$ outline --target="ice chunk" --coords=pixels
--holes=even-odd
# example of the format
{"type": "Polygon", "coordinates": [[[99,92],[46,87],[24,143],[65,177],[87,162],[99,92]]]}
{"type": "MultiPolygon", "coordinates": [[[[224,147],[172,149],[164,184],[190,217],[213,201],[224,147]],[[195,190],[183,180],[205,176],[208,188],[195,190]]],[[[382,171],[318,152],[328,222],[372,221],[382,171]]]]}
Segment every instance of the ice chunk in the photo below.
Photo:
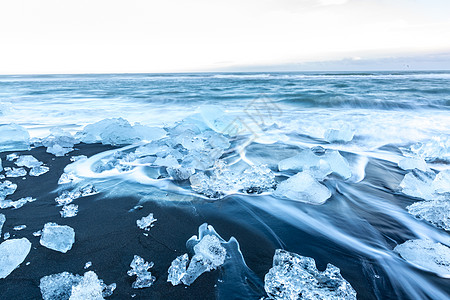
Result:
{"type": "Polygon", "coordinates": [[[78,211],[78,205],[73,204],[69,204],[69,205],[64,206],[60,212],[61,216],[61,217],[66,218],[73,217],[77,215],[78,211]]]}
{"type": "Polygon", "coordinates": [[[450,169],[448,169],[442,171],[438,173],[433,181],[432,185],[432,189],[433,189],[435,193],[441,194],[450,193],[450,169]]]}
{"type": "Polygon", "coordinates": [[[112,284],[108,286],[92,271],[84,273],[84,276],[76,275],[66,272],[46,276],[41,278],[39,287],[44,300],[79,300],[104,299],[103,297],[111,296],[117,284],[112,284]]]}
{"type": "Polygon", "coordinates": [[[154,164],[158,166],[162,166],[174,168],[179,168],[180,166],[177,159],[171,155],[166,156],[168,157],[163,158],[159,157],[155,160],[154,164]]]}
{"type": "Polygon", "coordinates": [[[51,135],[42,140],[42,145],[47,147],[47,152],[55,155],[56,156],[63,156],[69,152],[73,151],[73,146],[78,143],[78,140],[73,137],[69,132],[66,132],[59,128],[51,130],[51,135]]]}
{"type": "Polygon", "coordinates": [[[404,170],[411,170],[416,169],[420,170],[424,172],[427,171],[427,165],[424,159],[420,157],[405,157],[400,160],[398,164],[399,167],[404,170]]]}
{"type": "Polygon", "coordinates": [[[152,224],[158,220],[153,217],[153,213],[151,213],[146,217],[144,217],[139,220],[136,221],[137,225],[140,229],[143,229],[149,231],[152,226],[153,228],[154,224],[152,224]]]}
{"type": "Polygon", "coordinates": [[[55,223],[48,223],[44,225],[44,226],[40,240],[40,244],[45,247],[60,252],[65,253],[71,249],[73,244],[75,241],[75,231],[70,227],[66,225],[61,226],[55,223]]]}
{"type": "Polygon", "coordinates": [[[1,183],[0,184],[0,200],[3,200],[6,196],[11,195],[16,191],[17,187],[17,185],[12,183],[12,182],[7,180],[1,183]]]}
{"type": "Polygon", "coordinates": [[[352,140],[354,136],[355,132],[355,130],[348,124],[341,124],[333,128],[327,129],[324,134],[324,139],[329,142],[331,143],[336,142],[348,142],[352,140]]]}
{"type": "Polygon", "coordinates": [[[427,161],[440,161],[438,160],[449,162],[450,160],[450,138],[447,134],[442,136],[438,136],[431,139],[427,141],[421,142],[415,144],[410,147],[410,152],[425,159],[427,161]]]}
{"type": "Polygon", "coordinates": [[[14,226],[13,229],[13,230],[18,231],[25,229],[27,226],[25,225],[16,225],[18,226],[14,226]]]}
{"type": "Polygon", "coordinates": [[[72,156],[70,159],[70,161],[74,162],[87,159],[87,156],[83,155],[80,155],[76,156],[72,156]]]}
{"type": "Polygon", "coordinates": [[[10,238],[10,233],[9,232],[5,232],[4,235],[4,240],[6,240],[10,238]]]}
{"type": "Polygon", "coordinates": [[[84,269],[87,269],[91,267],[92,266],[92,262],[90,261],[86,262],[86,263],[84,267],[84,269]]]}
{"type": "Polygon", "coordinates": [[[60,205],[67,205],[71,203],[72,201],[81,197],[85,197],[97,194],[98,192],[95,187],[91,184],[88,184],[80,188],[77,188],[71,191],[64,191],[54,200],[60,205]]]}
{"type": "Polygon", "coordinates": [[[7,125],[0,125],[0,152],[6,151],[17,150],[29,150],[29,142],[30,136],[26,129],[18,125],[14,124],[7,125]]]}
{"type": "Polygon", "coordinates": [[[188,168],[181,167],[175,168],[171,167],[168,167],[166,170],[170,177],[171,176],[174,180],[178,180],[180,181],[189,179],[195,172],[195,170],[196,169],[187,167],[188,168]]]}
{"type": "Polygon", "coordinates": [[[356,299],[356,292],[352,287],[342,276],[339,269],[332,264],[328,264],[326,270],[322,272],[317,270],[314,259],[285,251],[277,248],[273,260],[273,266],[265,276],[265,290],[271,299],[330,299],[339,300],[356,299]]]}
{"type": "Polygon", "coordinates": [[[15,201],[9,200],[1,200],[0,198],[0,207],[1,209],[12,208],[16,209],[20,208],[29,202],[33,202],[37,199],[30,197],[26,197],[15,201]]]}
{"type": "Polygon", "coordinates": [[[334,173],[340,176],[345,179],[346,179],[350,178],[352,174],[351,171],[350,166],[348,162],[338,151],[334,150],[326,150],[324,155],[322,157],[329,165],[333,173],[334,173]]]}
{"type": "Polygon", "coordinates": [[[6,174],[5,172],[6,177],[23,177],[27,175],[27,171],[23,168],[5,168],[6,174]]]}
{"type": "Polygon", "coordinates": [[[58,184],[67,184],[75,182],[79,179],[77,176],[72,173],[63,173],[58,181],[58,184]]]}
{"type": "Polygon", "coordinates": [[[19,239],[13,239],[5,241],[0,244],[0,279],[5,278],[23,262],[29,253],[31,249],[31,244],[28,239],[24,238],[19,239]]]}
{"type": "Polygon", "coordinates": [[[407,207],[408,212],[418,218],[423,219],[438,227],[448,231],[450,231],[450,200],[434,200],[432,201],[423,201],[417,202],[407,207]]]}
{"type": "Polygon", "coordinates": [[[222,246],[220,241],[217,236],[213,235],[205,235],[200,241],[199,243],[194,246],[194,251],[196,255],[200,255],[204,258],[210,262],[211,268],[215,268],[223,264],[225,260],[226,254],[226,249],[222,246]]]}
{"type": "Polygon", "coordinates": [[[410,196],[427,200],[440,200],[445,199],[449,196],[446,194],[450,193],[450,170],[446,170],[442,171],[436,175],[435,173],[431,171],[423,172],[419,170],[413,170],[413,171],[405,175],[402,181],[399,186],[404,194],[410,196]]]}
{"type": "Polygon", "coordinates": [[[249,194],[266,192],[270,190],[274,187],[275,183],[275,176],[271,169],[264,165],[254,165],[244,170],[243,174],[240,179],[240,183],[244,191],[249,194]]]}
{"type": "Polygon", "coordinates": [[[46,173],[50,170],[49,167],[45,166],[37,166],[30,169],[29,174],[30,176],[34,176],[36,177],[42,175],[46,173]]]}
{"type": "Polygon", "coordinates": [[[277,187],[274,193],[275,196],[308,203],[313,204],[323,204],[327,199],[331,197],[331,193],[326,186],[321,184],[313,177],[309,173],[305,172],[301,172],[280,183],[277,187]]]}
{"type": "Polygon", "coordinates": [[[0,236],[1,238],[2,230],[3,226],[6,220],[6,219],[5,215],[0,213],[0,236]]]}
{"type": "Polygon", "coordinates": [[[440,243],[436,243],[429,240],[422,240],[418,239],[416,240],[409,240],[402,244],[395,247],[394,251],[400,254],[401,257],[410,263],[422,269],[435,273],[440,276],[450,278],[450,248],[440,243]]]}
{"type": "Polygon", "coordinates": [[[39,166],[41,166],[43,163],[39,161],[31,155],[21,155],[23,156],[19,156],[15,163],[18,167],[24,167],[31,168],[39,166]]]}
{"type": "Polygon", "coordinates": [[[185,254],[177,257],[171,264],[168,271],[168,277],[167,281],[172,283],[173,286],[180,284],[182,279],[186,276],[187,266],[189,262],[189,258],[187,253],[185,254]]]}
{"type": "Polygon", "coordinates": [[[139,256],[135,255],[130,265],[132,269],[127,272],[128,276],[132,276],[136,275],[137,277],[135,282],[133,282],[132,287],[136,289],[144,288],[149,287],[153,284],[156,279],[148,270],[154,266],[153,262],[145,262],[143,258],[139,256]]]}
{"type": "Polygon", "coordinates": [[[6,156],[7,161],[13,161],[19,158],[19,155],[16,153],[12,153],[6,156]]]}

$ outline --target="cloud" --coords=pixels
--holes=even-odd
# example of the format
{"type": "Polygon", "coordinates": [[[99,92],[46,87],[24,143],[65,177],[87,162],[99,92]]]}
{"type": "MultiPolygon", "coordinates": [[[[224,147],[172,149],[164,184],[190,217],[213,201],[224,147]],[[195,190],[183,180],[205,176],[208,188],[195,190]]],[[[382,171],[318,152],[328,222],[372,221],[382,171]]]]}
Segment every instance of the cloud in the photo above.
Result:
{"type": "Polygon", "coordinates": [[[319,4],[319,5],[324,6],[337,5],[341,5],[345,4],[349,2],[349,0],[318,0],[319,4]]]}

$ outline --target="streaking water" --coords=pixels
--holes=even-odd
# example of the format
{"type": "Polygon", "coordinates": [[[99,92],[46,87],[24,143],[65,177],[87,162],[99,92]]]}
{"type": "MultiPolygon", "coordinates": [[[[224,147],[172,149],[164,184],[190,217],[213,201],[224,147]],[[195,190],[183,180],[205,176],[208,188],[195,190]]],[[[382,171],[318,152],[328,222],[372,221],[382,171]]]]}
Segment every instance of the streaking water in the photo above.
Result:
{"type": "MultiPolygon", "coordinates": [[[[60,127],[75,133],[85,125],[107,118],[122,117],[130,121],[155,126],[169,126],[191,115],[200,107],[215,105],[225,110],[231,119],[236,118],[247,128],[241,136],[248,143],[241,143],[236,151],[226,154],[230,166],[265,164],[275,171],[279,161],[295,155],[299,148],[321,147],[337,150],[349,161],[352,175],[348,180],[331,177],[324,182],[333,195],[325,204],[318,206],[275,198],[267,194],[251,195],[235,192],[215,202],[223,202],[219,212],[204,196],[195,193],[188,187],[178,185],[167,179],[155,179],[148,175],[145,166],[136,166],[132,171],[120,172],[114,169],[100,173],[93,171],[95,164],[111,156],[116,150],[101,153],[67,167],[76,175],[94,184],[105,197],[139,195],[142,201],[166,201],[173,205],[190,205],[205,215],[233,220],[270,240],[277,247],[312,257],[322,263],[332,263],[341,269],[344,276],[364,299],[445,299],[449,297],[448,280],[408,264],[392,250],[396,245],[410,239],[429,239],[450,246],[449,234],[409,215],[405,207],[415,201],[399,193],[398,185],[406,172],[398,168],[397,164],[402,157],[402,148],[436,137],[448,137],[450,133],[450,72],[378,72],[370,73],[287,73],[95,75],[0,76],[0,124],[16,123],[27,128],[32,136],[43,137],[49,134],[48,129],[60,127]],[[327,143],[324,139],[325,130],[347,123],[355,130],[355,138],[349,143],[327,143]]],[[[249,276],[257,290],[242,289],[242,295],[263,296],[261,289],[262,284],[241,260],[239,247],[233,239],[228,246],[234,251],[233,264],[224,265],[224,278],[236,278],[236,285],[244,286],[241,272],[249,276]]],[[[217,290],[219,298],[225,299],[237,288],[225,280],[217,290]]],[[[448,169],[448,162],[438,161],[428,166],[435,170],[448,169]]],[[[126,146],[122,152],[134,150],[137,146],[126,146]]]]}

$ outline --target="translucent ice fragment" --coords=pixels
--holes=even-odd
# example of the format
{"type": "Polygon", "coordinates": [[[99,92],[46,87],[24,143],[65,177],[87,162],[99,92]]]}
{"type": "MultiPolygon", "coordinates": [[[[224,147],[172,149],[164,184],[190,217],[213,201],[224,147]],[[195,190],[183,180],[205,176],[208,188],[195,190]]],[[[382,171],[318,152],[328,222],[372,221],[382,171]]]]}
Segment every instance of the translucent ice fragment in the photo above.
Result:
{"type": "Polygon", "coordinates": [[[29,202],[33,202],[37,199],[30,197],[26,197],[15,201],[9,200],[1,200],[0,198],[0,208],[3,209],[8,208],[12,208],[16,209],[20,208],[29,202]]]}
{"type": "Polygon", "coordinates": [[[333,128],[327,129],[324,134],[324,139],[330,143],[335,142],[348,142],[352,140],[354,136],[355,132],[355,130],[348,124],[340,124],[340,125],[333,128]]]}
{"type": "Polygon", "coordinates": [[[418,198],[427,199],[433,199],[434,190],[431,185],[436,175],[432,172],[425,172],[414,170],[413,171],[405,175],[402,181],[399,186],[404,194],[414,197],[418,198]]]}
{"type": "Polygon", "coordinates": [[[187,253],[185,254],[177,257],[171,264],[168,271],[168,277],[167,281],[172,283],[173,286],[180,284],[183,277],[186,275],[187,267],[189,260],[188,254],[187,253]]]}
{"type": "Polygon", "coordinates": [[[0,244],[0,279],[5,278],[23,262],[29,253],[31,249],[31,244],[28,239],[24,238],[19,239],[11,239],[4,242],[0,244]]]}
{"type": "Polygon", "coordinates": [[[313,177],[309,173],[305,172],[301,172],[280,183],[277,187],[274,193],[275,196],[312,204],[323,204],[327,199],[331,197],[331,193],[326,186],[321,184],[313,177]]]}
{"type": "Polygon", "coordinates": [[[77,215],[78,211],[78,205],[73,204],[69,204],[69,205],[64,206],[60,212],[61,216],[61,217],[66,218],[73,217],[77,215]]]}
{"type": "Polygon", "coordinates": [[[36,177],[42,175],[46,173],[50,170],[49,167],[45,166],[36,166],[32,168],[31,168],[29,172],[30,177],[31,176],[35,176],[36,177]]]}
{"type": "Polygon", "coordinates": [[[130,276],[136,275],[137,277],[135,282],[133,282],[132,287],[136,289],[144,288],[149,287],[153,284],[156,279],[148,270],[154,266],[153,262],[145,262],[143,258],[139,256],[135,255],[130,265],[131,269],[126,273],[130,276]]]}
{"type": "Polygon", "coordinates": [[[16,191],[17,187],[18,186],[10,181],[6,180],[5,181],[0,183],[0,200],[4,199],[6,196],[11,195],[16,191]]]}
{"type": "Polygon", "coordinates": [[[427,171],[427,166],[426,162],[423,158],[419,157],[405,157],[400,160],[398,164],[399,167],[404,170],[410,170],[417,169],[423,171],[427,171]]]}
{"type": "Polygon", "coordinates": [[[18,226],[14,226],[13,229],[13,230],[18,231],[25,229],[27,226],[25,225],[16,225],[18,226]]]}
{"type": "Polygon", "coordinates": [[[431,201],[423,201],[417,202],[407,207],[408,212],[416,217],[427,221],[436,226],[445,230],[450,231],[450,200],[433,200],[431,201]]]}
{"type": "Polygon", "coordinates": [[[60,252],[65,253],[71,249],[73,244],[75,241],[75,231],[70,227],[66,225],[59,225],[55,223],[48,223],[44,225],[44,226],[40,240],[40,244],[45,247],[60,252]]]}
{"type": "Polygon", "coordinates": [[[41,166],[43,163],[39,161],[31,155],[21,155],[15,162],[16,165],[20,167],[24,167],[31,168],[39,166],[41,166]]]}
{"type": "Polygon", "coordinates": [[[433,272],[442,277],[450,278],[450,248],[440,243],[436,243],[429,240],[422,240],[418,239],[416,240],[409,240],[402,244],[395,247],[394,251],[400,254],[401,257],[410,263],[422,269],[433,272]]]}
{"type": "Polygon", "coordinates": [[[66,132],[59,128],[51,130],[51,135],[42,140],[42,145],[47,147],[47,152],[55,155],[56,156],[63,156],[69,152],[73,151],[73,146],[78,143],[78,140],[73,137],[69,132],[66,132]]]}
{"type": "Polygon", "coordinates": [[[326,270],[322,272],[317,270],[314,259],[285,251],[277,248],[273,260],[273,266],[265,276],[265,290],[271,299],[319,299],[342,300],[356,299],[356,292],[346,280],[341,276],[339,268],[331,264],[328,264],[326,270]]]}
{"type": "Polygon", "coordinates": [[[143,229],[149,231],[152,226],[153,228],[154,224],[152,224],[158,220],[153,217],[153,213],[151,213],[147,216],[142,218],[141,219],[136,221],[137,225],[140,229],[143,229]]]}
{"type": "Polygon", "coordinates": [[[78,284],[72,286],[71,293],[69,300],[84,300],[88,299],[93,300],[100,300],[104,299],[103,296],[103,281],[99,280],[97,274],[92,271],[87,271],[84,275],[78,283],[78,284]]]}
{"type": "Polygon", "coordinates": [[[429,140],[422,142],[417,143],[411,146],[410,149],[411,152],[423,158],[427,161],[445,161],[450,162],[450,138],[447,134],[442,136],[438,136],[434,137],[429,140]]]}
{"type": "Polygon", "coordinates": [[[14,124],[7,125],[0,125],[0,152],[6,151],[17,150],[29,150],[29,142],[30,136],[26,129],[18,125],[14,124]]]}
{"type": "Polygon", "coordinates": [[[6,174],[5,172],[6,177],[23,177],[27,175],[27,171],[23,168],[5,168],[6,174]]]}

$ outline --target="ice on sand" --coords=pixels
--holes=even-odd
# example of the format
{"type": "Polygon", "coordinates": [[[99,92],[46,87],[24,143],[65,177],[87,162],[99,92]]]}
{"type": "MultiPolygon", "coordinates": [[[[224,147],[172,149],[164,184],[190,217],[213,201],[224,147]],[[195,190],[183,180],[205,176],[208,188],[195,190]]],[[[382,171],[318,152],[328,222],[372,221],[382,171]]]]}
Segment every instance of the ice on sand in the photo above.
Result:
{"type": "Polygon", "coordinates": [[[434,200],[430,201],[423,201],[417,202],[407,207],[408,212],[416,217],[427,221],[439,228],[450,231],[450,200],[434,200]]]}
{"type": "Polygon", "coordinates": [[[74,229],[66,225],[59,225],[55,223],[48,223],[44,225],[44,226],[40,240],[40,244],[45,247],[60,252],[65,253],[71,249],[73,244],[75,241],[75,233],[74,229]]]}
{"type": "Polygon", "coordinates": [[[314,259],[285,251],[277,248],[273,260],[273,266],[265,276],[265,290],[271,299],[330,299],[339,300],[356,299],[356,292],[352,287],[340,274],[340,269],[331,264],[328,264],[326,270],[322,272],[317,270],[314,259]]]}
{"type": "Polygon", "coordinates": [[[5,278],[23,262],[29,253],[31,249],[31,244],[28,239],[24,238],[19,239],[11,239],[4,242],[0,244],[0,279],[5,278]]]}
{"type": "Polygon", "coordinates": [[[84,300],[103,299],[112,295],[113,292],[116,287],[116,284],[106,285],[103,280],[99,279],[96,273],[92,271],[88,271],[82,276],[76,274],[76,275],[66,272],[46,276],[41,278],[39,287],[44,300],[84,300]]]}
{"type": "Polygon", "coordinates": [[[11,195],[16,191],[17,187],[18,186],[10,181],[6,180],[5,181],[0,183],[0,200],[2,200],[6,198],[6,196],[11,195]]]}
{"type": "Polygon", "coordinates": [[[417,169],[423,171],[427,171],[427,164],[425,160],[423,158],[419,157],[405,157],[400,160],[398,164],[399,167],[404,170],[410,170],[417,169]]]}
{"type": "Polygon", "coordinates": [[[29,174],[30,176],[34,176],[36,177],[42,175],[46,173],[50,170],[49,167],[45,166],[37,166],[30,169],[29,174]]]}
{"type": "Polygon", "coordinates": [[[5,168],[5,173],[6,177],[23,177],[27,175],[27,171],[23,168],[5,168]]]}
{"type": "Polygon", "coordinates": [[[15,201],[9,200],[2,200],[0,197],[0,207],[1,209],[12,208],[16,209],[20,208],[29,202],[33,202],[37,199],[30,197],[24,197],[26,198],[21,198],[15,201]]]}
{"type": "Polygon", "coordinates": [[[143,230],[149,231],[152,226],[153,228],[154,224],[152,224],[158,220],[153,217],[153,213],[150,213],[149,215],[140,219],[136,221],[137,225],[140,229],[145,229],[143,230]]]}
{"type": "Polygon", "coordinates": [[[320,180],[324,179],[325,177],[333,172],[345,179],[350,178],[352,174],[350,167],[346,159],[336,150],[325,150],[319,156],[310,149],[304,149],[295,156],[283,160],[279,162],[278,167],[280,171],[292,170],[295,171],[307,171],[315,177],[320,180]]]}
{"type": "Polygon", "coordinates": [[[126,273],[130,276],[136,275],[137,277],[135,282],[133,282],[132,287],[136,289],[145,288],[149,287],[153,284],[156,279],[148,270],[154,266],[153,262],[146,262],[142,257],[135,255],[130,265],[131,269],[126,273]]]}
{"type": "Polygon", "coordinates": [[[39,166],[41,166],[43,163],[39,161],[31,155],[22,155],[18,157],[18,158],[15,162],[15,164],[19,167],[24,167],[31,168],[39,166]]]}
{"type": "Polygon", "coordinates": [[[331,193],[328,188],[317,181],[313,176],[306,172],[300,172],[279,184],[274,192],[274,196],[312,204],[323,204],[327,199],[331,197],[331,193]]]}
{"type": "Polygon", "coordinates": [[[56,156],[63,156],[69,152],[73,151],[73,146],[78,143],[78,140],[73,137],[69,132],[66,132],[59,128],[55,129],[52,129],[49,136],[42,140],[42,145],[47,147],[47,152],[55,155],[56,156]]]}
{"type": "Polygon", "coordinates": [[[78,211],[78,205],[73,204],[69,204],[69,205],[64,206],[60,212],[61,216],[61,217],[65,218],[74,217],[77,215],[78,211]]]}
{"type": "Polygon", "coordinates": [[[420,268],[433,272],[442,277],[450,278],[450,248],[440,243],[436,243],[429,240],[422,240],[418,239],[416,240],[409,240],[402,244],[396,246],[394,249],[403,259],[420,268]]]}
{"type": "Polygon", "coordinates": [[[1,238],[2,230],[3,226],[6,221],[6,219],[5,215],[0,213],[0,236],[1,238]]]}
{"type": "Polygon", "coordinates": [[[6,151],[17,150],[29,150],[29,142],[30,136],[26,129],[18,125],[14,124],[7,125],[0,125],[0,152],[6,151]]]}
{"type": "MultiPolygon", "coordinates": [[[[201,234],[204,235],[199,238],[195,236],[188,240],[188,244],[194,244],[193,248],[194,254],[188,265],[188,255],[185,254],[176,258],[172,263],[168,271],[169,274],[168,281],[175,285],[182,283],[186,285],[190,285],[203,273],[211,271],[224,264],[227,254],[226,249],[222,246],[222,242],[217,235],[211,234],[201,234]]],[[[215,233],[213,227],[210,228],[205,224],[200,227],[200,233],[203,227],[208,228],[209,233],[215,233]]]]}

